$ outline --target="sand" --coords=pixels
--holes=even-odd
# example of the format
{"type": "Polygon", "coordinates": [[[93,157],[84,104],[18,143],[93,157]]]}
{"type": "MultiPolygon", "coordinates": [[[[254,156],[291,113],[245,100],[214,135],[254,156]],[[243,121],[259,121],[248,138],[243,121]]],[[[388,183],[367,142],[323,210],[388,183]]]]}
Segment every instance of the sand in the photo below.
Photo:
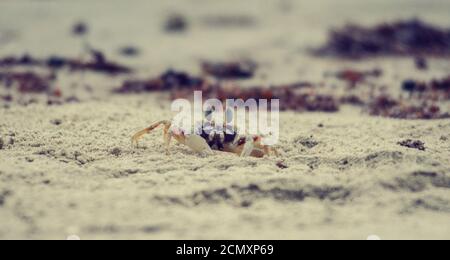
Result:
{"type": "MultiPolygon", "coordinates": [[[[25,106],[18,104],[0,108],[0,239],[65,239],[73,234],[83,239],[364,239],[372,235],[384,239],[450,239],[450,120],[401,120],[367,116],[358,108],[345,106],[337,113],[281,113],[280,158],[244,158],[218,152],[211,156],[203,157],[180,145],[172,145],[170,156],[165,154],[161,132],[152,133],[142,140],[140,148],[131,147],[131,134],[155,121],[172,117],[168,96],[160,93],[124,96],[110,94],[125,77],[108,77],[88,74],[76,75],[66,72],[61,74],[61,89],[82,99],[79,103],[49,106],[40,102],[25,106]],[[422,140],[425,144],[425,151],[399,146],[398,142],[406,139],[422,140]],[[281,159],[288,168],[282,169],[276,165],[281,159]],[[94,91],[86,91],[86,84],[94,91]]],[[[92,31],[90,41],[116,59],[138,68],[137,75],[152,76],[172,67],[198,73],[199,60],[248,56],[263,64],[256,78],[241,84],[278,84],[301,80],[324,81],[323,73],[348,67],[365,68],[382,67],[387,73],[381,80],[390,86],[398,86],[404,77],[413,75],[421,80],[446,75],[450,66],[449,60],[431,60],[429,72],[417,72],[411,59],[378,59],[356,62],[347,62],[312,58],[304,50],[323,41],[328,28],[351,20],[365,24],[397,18],[419,16],[441,25],[450,25],[448,14],[450,6],[446,1],[368,1],[363,4],[358,1],[317,1],[313,3],[280,1],[189,1],[107,1],[54,2],[50,1],[1,2],[0,32],[14,32],[12,41],[0,41],[0,55],[28,52],[38,55],[80,55],[80,42],[70,36],[70,26],[80,19],[90,23],[92,31]],[[241,28],[215,28],[205,23],[208,17],[220,14],[229,16],[237,14],[254,18],[256,24],[241,28]],[[160,30],[166,14],[179,11],[189,17],[190,29],[182,35],[168,35],[160,30]],[[117,54],[117,48],[129,44],[138,45],[143,55],[133,59],[124,58],[117,54]]]]}

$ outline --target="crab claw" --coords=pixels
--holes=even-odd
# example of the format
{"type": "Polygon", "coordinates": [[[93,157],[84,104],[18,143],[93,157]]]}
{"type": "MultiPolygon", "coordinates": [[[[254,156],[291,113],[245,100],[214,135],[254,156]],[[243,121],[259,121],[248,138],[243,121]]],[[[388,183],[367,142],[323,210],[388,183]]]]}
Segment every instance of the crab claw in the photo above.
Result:
{"type": "Polygon", "coordinates": [[[249,137],[246,138],[246,141],[242,152],[240,156],[242,157],[246,157],[251,156],[252,153],[254,149],[254,138],[249,136],[249,137]]]}
{"type": "Polygon", "coordinates": [[[188,135],[190,136],[186,136],[185,144],[191,149],[196,152],[199,153],[209,155],[213,154],[213,152],[207,143],[201,136],[195,135],[188,135]]]}

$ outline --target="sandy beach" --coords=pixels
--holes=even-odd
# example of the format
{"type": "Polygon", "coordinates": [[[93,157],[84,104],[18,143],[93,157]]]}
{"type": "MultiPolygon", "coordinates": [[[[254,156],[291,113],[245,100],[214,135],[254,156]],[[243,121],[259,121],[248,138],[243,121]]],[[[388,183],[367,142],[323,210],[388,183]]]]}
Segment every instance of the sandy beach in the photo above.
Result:
{"type": "MultiPolygon", "coordinates": [[[[406,77],[425,81],[450,75],[450,58],[428,58],[428,71],[417,71],[413,57],[381,57],[355,61],[323,58],[310,55],[308,50],[325,42],[329,29],[350,22],[366,25],[399,19],[420,18],[442,27],[450,28],[450,3],[446,1],[355,1],[300,1],[250,0],[208,1],[204,0],[162,1],[1,1],[0,6],[0,56],[31,54],[38,57],[53,55],[83,57],[82,44],[86,41],[105,52],[109,58],[133,68],[134,74],[113,76],[88,72],[76,73],[66,70],[59,72],[56,84],[65,97],[76,97],[77,101],[49,106],[46,94],[20,94],[0,85],[0,95],[11,94],[13,101],[0,100],[0,239],[64,239],[74,235],[82,239],[365,239],[371,236],[386,239],[450,239],[450,119],[414,120],[372,116],[359,107],[344,104],[334,113],[284,111],[280,113],[280,157],[242,158],[233,154],[217,152],[210,156],[200,156],[183,145],[173,144],[170,155],[165,154],[162,132],[158,131],[144,137],[138,148],[132,146],[130,139],[133,134],[156,121],[172,118],[169,93],[161,92],[122,95],[112,92],[126,79],[155,77],[171,67],[201,76],[200,61],[250,58],[259,64],[255,77],[238,83],[243,86],[287,84],[300,81],[332,85],[336,93],[346,93],[344,82],[324,76],[328,73],[350,68],[365,70],[380,68],[384,74],[368,83],[386,86],[389,92],[398,93],[406,77]],[[190,25],[185,32],[173,34],[165,32],[163,27],[166,17],[174,13],[183,13],[190,25]],[[88,38],[82,39],[70,35],[72,26],[80,20],[89,25],[88,38]],[[404,147],[398,143],[409,139],[423,142],[425,150],[404,147]],[[125,46],[133,46],[140,50],[136,57],[126,57],[118,51],[125,46]]],[[[449,101],[440,103],[442,111],[450,112],[449,101]]]]}

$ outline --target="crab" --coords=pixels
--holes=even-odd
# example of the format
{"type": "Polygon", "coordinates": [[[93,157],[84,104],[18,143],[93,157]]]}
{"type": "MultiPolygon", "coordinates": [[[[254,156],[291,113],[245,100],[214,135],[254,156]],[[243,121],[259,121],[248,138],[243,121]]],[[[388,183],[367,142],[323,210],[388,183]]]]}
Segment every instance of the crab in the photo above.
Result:
{"type": "Polygon", "coordinates": [[[138,146],[138,142],[144,135],[148,134],[159,127],[163,126],[163,136],[165,144],[166,153],[170,155],[170,144],[172,139],[174,139],[179,143],[188,147],[195,152],[205,155],[210,155],[217,151],[232,153],[242,157],[252,157],[261,158],[265,156],[269,156],[274,155],[278,157],[279,155],[278,151],[271,146],[264,144],[263,140],[264,136],[258,135],[240,135],[237,133],[224,130],[220,130],[206,131],[205,126],[201,126],[195,134],[189,134],[173,121],[167,120],[163,120],[155,123],[133,135],[132,140],[132,144],[138,146]]]}

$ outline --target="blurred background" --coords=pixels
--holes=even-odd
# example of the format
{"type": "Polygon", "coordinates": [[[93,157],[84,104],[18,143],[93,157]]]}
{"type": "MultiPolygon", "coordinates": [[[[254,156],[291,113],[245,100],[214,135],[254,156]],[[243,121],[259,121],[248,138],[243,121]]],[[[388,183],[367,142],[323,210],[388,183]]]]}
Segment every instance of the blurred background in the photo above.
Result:
{"type": "Polygon", "coordinates": [[[167,1],[147,0],[122,1],[118,0],[82,0],[78,1],[50,0],[5,0],[0,2],[0,56],[28,53],[39,56],[58,55],[75,56],[80,54],[81,44],[70,32],[75,23],[83,22],[90,28],[87,37],[90,44],[103,51],[109,56],[139,68],[141,73],[159,72],[170,67],[193,70],[201,59],[229,59],[235,57],[251,57],[271,69],[264,72],[271,79],[276,82],[293,80],[291,70],[307,70],[309,66],[304,66],[305,61],[287,65],[287,61],[302,59],[302,50],[322,44],[326,41],[328,31],[332,28],[338,28],[349,22],[364,25],[372,25],[377,23],[418,17],[437,25],[450,27],[450,2],[445,0],[344,0],[340,1],[326,0],[311,1],[303,0],[250,0],[246,1],[234,0],[171,0],[167,1]],[[165,28],[169,18],[174,16],[181,18],[185,24],[170,34],[165,28]],[[139,56],[132,59],[125,58],[118,52],[125,47],[134,47],[139,49],[139,56]]]}

